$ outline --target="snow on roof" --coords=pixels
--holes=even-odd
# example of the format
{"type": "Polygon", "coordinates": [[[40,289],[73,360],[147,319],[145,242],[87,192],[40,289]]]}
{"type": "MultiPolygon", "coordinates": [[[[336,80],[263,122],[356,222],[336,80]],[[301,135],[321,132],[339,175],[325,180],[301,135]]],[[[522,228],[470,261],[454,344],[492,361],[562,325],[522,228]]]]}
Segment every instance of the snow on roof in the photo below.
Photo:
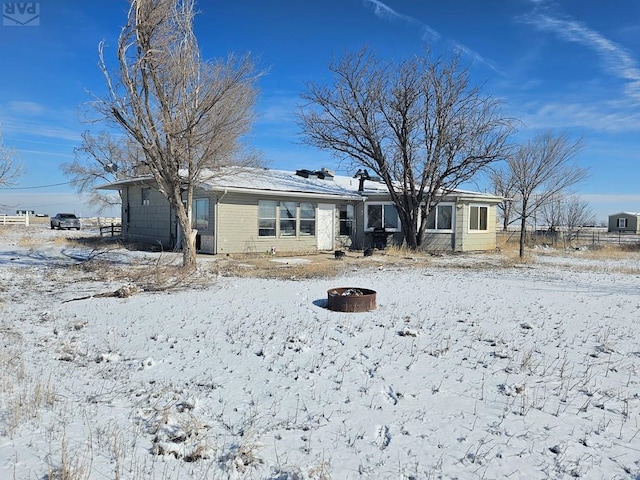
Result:
{"type": "Polygon", "coordinates": [[[627,215],[632,216],[640,216],[640,212],[620,212],[618,213],[610,214],[609,216],[627,215]]]}
{"type": "Polygon", "coordinates": [[[254,168],[231,167],[220,171],[212,172],[211,177],[207,179],[207,172],[204,171],[202,187],[217,190],[231,189],[241,191],[265,191],[328,195],[359,198],[359,195],[335,182],[328,176],[326,179],[321,179],[314,175],[310,175],[306,178],[289,171],[254,168]]]}
{"type": "MultiPolygon", "coordinates": [[[[355,177],[336,175],[327,170],[315,171],[303,170],[299,171],[300,175],[295,172],[263,168],[235,167],[228,167],[214,171],[204,171],[200,187],[216,191],[235,191],[257,193],[262,192],[297,193],[308,195],[333,196],[344,198],[360,199],[364,197],[388,194],[388,188],[382,181],[375,179],[369,179],[364,181],[363,191],[358,191],[360,180],[355,177]],[[318,178],[326,174],[325,178],[318,178]]],[[[127,185],[147,183],[153,182],[153,178],[149,176],[143,176],[120,181],[98,187],[102,189],[119,189],[127,185]]],[[[502,197],[476,192],[456,189],[449,195],[469,197],[495,201],[500,201],[502,197]]]]}

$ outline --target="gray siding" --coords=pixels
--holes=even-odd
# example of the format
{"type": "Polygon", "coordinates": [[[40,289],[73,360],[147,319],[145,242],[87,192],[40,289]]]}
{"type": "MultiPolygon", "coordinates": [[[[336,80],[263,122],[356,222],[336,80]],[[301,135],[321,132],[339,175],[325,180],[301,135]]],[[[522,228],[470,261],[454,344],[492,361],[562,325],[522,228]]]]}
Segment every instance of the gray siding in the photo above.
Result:
{"type": "Polygon", "coordinates": [[[165,249],[173,248],[174,236],[171,219],[171,211],[168,201],[154,188],[149,189],[149,204],[143,205],[142,199],[142,186],[131,186],[123,189],[123,236],[127,241],[155,246],[161,246],[165,249]]]}
{"type": "Polygon", "coordinates": [[[610,215],[608,218],[608,232],[619,232],[640,233],[639,228],[638,215],[631,213],[617,213],[619,214],[610,215]],[[618,220],[622,218],[627,219],[627,223],[626,227],[618,227],[618,220]]]}

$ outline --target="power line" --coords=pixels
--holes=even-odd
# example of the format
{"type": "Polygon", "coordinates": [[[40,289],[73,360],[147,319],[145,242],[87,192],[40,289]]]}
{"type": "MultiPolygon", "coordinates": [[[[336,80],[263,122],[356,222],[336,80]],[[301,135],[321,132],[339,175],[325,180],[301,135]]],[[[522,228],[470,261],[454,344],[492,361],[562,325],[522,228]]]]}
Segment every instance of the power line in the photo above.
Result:
{"type": "Polygon", "coordinates": [[[60,183],[44,185],[35,186],[19,187],[10,187],[0,186],[0,189],[11,190],[17,190],[34,189],[45,188],[70,184],[73,182],[67,181],[69,182],[64,182],[60,183]]]}

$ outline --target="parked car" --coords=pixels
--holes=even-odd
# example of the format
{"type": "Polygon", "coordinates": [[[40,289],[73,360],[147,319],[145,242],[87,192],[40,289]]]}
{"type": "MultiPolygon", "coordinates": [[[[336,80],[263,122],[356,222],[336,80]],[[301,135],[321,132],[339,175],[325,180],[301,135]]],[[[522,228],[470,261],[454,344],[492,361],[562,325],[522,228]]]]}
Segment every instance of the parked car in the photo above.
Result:
{"type": "Polygon", "coordinates": [[[74,214],[68,213],[59,213],[52,217],[51,216],[50,223],[51,229],[73,229],[80,230],[81,226],[80,221],[74,214]]]}

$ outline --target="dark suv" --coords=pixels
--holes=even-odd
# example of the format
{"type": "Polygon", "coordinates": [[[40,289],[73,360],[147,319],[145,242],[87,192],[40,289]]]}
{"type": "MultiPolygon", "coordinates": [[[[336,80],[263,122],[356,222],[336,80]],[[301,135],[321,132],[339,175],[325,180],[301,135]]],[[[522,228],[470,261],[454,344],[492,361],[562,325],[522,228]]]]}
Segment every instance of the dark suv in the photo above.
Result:
{"type": "Polygon", "coordinates": [[[74,214],[68,213],[59,213],[50,219],[50,224],[52,230],[56,228],[61,229],[73,229],[80,230],[81,226],[80,221],[74,214]]]}

